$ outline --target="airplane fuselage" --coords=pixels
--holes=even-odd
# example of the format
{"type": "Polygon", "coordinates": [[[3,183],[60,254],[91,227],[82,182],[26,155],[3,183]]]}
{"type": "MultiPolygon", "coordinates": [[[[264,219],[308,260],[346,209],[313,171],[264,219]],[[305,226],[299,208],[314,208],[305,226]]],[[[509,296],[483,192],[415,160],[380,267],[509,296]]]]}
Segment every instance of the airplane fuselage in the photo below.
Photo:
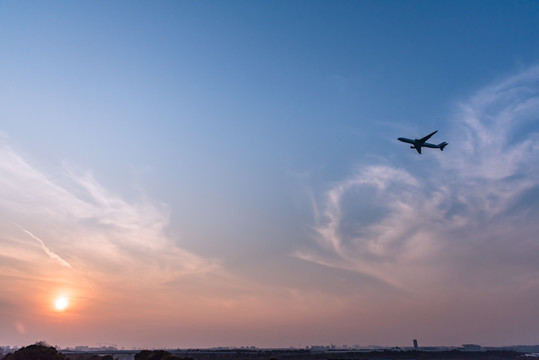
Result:
{"type": "Polygon", "coordinates": [[[420,144],[418,143],[417,139],[414,139],[414,140],[406,138],[401,137],[397,139],[399,140],[407,143],[413,144],[414,145],[410,148],[423,147],[436,148],[440,148],[440,144],[433,144],[425,142],[426,143],[420,144]]]}

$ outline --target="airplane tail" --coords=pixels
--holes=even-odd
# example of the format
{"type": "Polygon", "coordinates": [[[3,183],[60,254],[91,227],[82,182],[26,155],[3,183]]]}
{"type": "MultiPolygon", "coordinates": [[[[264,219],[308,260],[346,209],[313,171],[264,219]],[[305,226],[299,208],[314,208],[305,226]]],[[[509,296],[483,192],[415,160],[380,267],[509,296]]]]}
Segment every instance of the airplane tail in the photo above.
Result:
{"type": "Polygon", "coordinates": [[[449,145],[448,144],[447,142],[443,142],[439,144],[440,150],[443,151],[445,146],[449,145]]]}

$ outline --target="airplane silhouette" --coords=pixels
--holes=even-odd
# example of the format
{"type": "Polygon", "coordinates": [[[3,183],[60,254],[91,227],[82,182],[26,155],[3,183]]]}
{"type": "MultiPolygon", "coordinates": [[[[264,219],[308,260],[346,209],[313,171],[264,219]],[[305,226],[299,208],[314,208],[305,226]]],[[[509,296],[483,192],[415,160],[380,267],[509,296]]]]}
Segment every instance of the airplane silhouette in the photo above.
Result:
{"type": "Polygon", "coordinates": [[[443,142],[437,145],[435,144],[427,143],[426,141],[435,134],[439,130],[436,130],[430,134],[420,139],[416,139],[412,140],[407,138],[399,137],[398,140],[403,142],[412,144],[413,145],[409,148],[416,149],[419,154],[421,154],[421,147],[436,148],[440,148],[441,151],[443,151],[444,147],[448,145],[448,143],[447,142],[443,142]]]}

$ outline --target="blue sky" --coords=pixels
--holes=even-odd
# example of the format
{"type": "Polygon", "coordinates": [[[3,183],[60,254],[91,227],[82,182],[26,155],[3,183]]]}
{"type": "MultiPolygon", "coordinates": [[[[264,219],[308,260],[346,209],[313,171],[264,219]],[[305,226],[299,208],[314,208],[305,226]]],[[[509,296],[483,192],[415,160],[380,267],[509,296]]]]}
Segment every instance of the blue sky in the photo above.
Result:
{"type": "Polygon", "coordinates": [[[425,344],[481,344],[536,343],[539,295],[536,234],[538,156],[539,5],[532,1],[427,2],[421,1],[124,2],[4,2],[0,4],[0,122],[2,169],[0,240],[2,248],[0,285],[11,290],[0,296],[0,314],[10,319],[0,326],[0,335],[10,343],[23,344],[43,339],[63,345],[102,342],[154,346],[216,346],[221,345],[296,346],[328,343],[406,345],[415,337],[425,344]],[[444,152],[427,149],[420,155],[395,139],[420,137],[438,129],[432,141],[450,143],[444,152]],[[60,316],[43,304],[61,292],[71,293],[73,306],[60,316]],[[118,332],[119,319],[148,330],[118,332]],[[176,324],[162,325],[172,317],[176,324]]]}

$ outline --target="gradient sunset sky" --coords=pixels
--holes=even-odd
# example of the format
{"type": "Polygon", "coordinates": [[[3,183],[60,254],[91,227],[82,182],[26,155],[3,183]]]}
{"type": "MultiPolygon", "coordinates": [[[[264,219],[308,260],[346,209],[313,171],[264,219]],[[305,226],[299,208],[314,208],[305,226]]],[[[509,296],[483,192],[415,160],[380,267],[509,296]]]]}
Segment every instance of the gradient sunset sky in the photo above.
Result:
{"type": "Polygon", "coordinates": [[[60,346],[111,344],[130,347],[295,346],[342,344],[410,346],[415,337],[420,345],[501,344],[539,344],[539,1],[112,1],[1,1],[0,15],[0,345],[26,345],[41,340],[60,346]],[[418,138],[436,130],[431,143],[449,142],[446,150],[424,149],[422,156],[396,137],[418,138]],[[60,296],[69,303],[62,311],[54,306],[60,296]]]}

